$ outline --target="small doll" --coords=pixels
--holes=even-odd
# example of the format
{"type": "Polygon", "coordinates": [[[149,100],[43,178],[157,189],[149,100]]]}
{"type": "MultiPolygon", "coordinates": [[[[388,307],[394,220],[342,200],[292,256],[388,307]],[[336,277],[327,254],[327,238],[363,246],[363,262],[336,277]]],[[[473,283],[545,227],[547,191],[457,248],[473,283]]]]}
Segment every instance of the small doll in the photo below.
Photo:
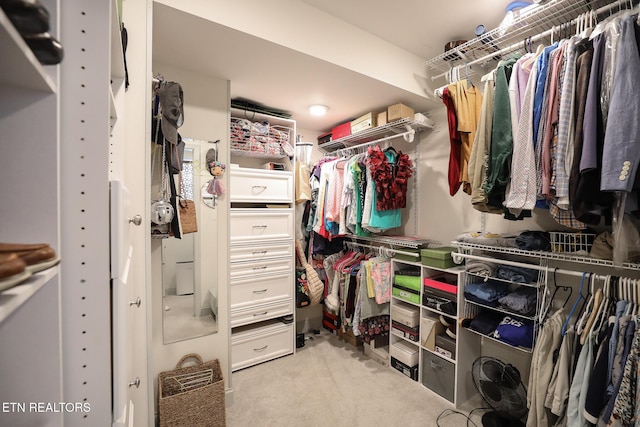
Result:
{"type": "Polygon", "coordinates": [[[223,163],[216,161],[212,161],[208,163],[208,168],[210,173],[213,177],[209,184],[207,188],[208,193],[216,196],[225,194],[225,189],[223,184],[221,180],[219,179],[223,174],[226,168],[226,167],[223,163]]]}

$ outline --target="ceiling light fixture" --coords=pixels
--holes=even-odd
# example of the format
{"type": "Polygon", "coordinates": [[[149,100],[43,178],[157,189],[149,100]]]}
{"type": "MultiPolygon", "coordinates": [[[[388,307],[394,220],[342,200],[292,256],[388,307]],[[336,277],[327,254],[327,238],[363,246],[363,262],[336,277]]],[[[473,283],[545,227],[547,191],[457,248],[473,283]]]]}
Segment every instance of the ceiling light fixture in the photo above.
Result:
{"type": "Polygon", "coordinates": [[[328,110],[328,107],[324,105],[318,105],[320,104],[316,105],[311,105],[309,108],[309,113],[314,116],[321,116],[325,115],[328,110]]]}

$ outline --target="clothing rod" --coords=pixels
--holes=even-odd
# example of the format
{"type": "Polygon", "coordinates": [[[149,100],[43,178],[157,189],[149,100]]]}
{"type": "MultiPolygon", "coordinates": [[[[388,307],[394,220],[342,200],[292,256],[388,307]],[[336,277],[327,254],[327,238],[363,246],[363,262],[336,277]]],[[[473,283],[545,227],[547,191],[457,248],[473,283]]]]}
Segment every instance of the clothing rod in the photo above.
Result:
{"type": "Polygon", "coordinates": [[[383,246],[376,246],[358,243],[359,242],[346,242],[347,246],[351,245],[352,246],[357,246],[361,248],[369,248],[373,249],[378,250],[382,249],[386,251],[391,251],[397,254],[419,258],[421,254],[417,253],[414,253],[395,249],[383,246]]]}
{"type": "MultiPolygon", "coordinates": [[[[522,41],[492,53],[486,55],[480,58],[464,64],[467,67],[484,62],[495,56],[501,56],[523,47],[523,43],[522,41]]],[[[597,16],[602,13],[607,12],[611,9],[628,3],[628,0],[617,0],[617,1],[601,7],[594,12],[597,16]]],[[[524,40],[537,41],[552,34],[557,30],[556,25],[550,29],[529,38],[525,38],[524,40]]],[[[436,80],[449,74],[450,70],[448,71],[431,77],[432,80],[436,80]]],[[[568,23],[575,25],[577,18],[575,18],[568,23]]]]}
{"type": "Polygon", "coordinates": [[[404,138],[408,142],[413,142],[413,137],[415,134],[415,130],[413,129],[408,130],[408,131],[385,137],[377,139],[376,140],[364,143],[349,147],[342,148],[331,152],[325,153],[325,156],[330,156],[342,153],[343,151],[356,150],[360,148],[372,145],[381,142],[399,137],[404,137],[410,135],[410,139],[404,138]]]}
{"type": "MultiPolygon", "coordinates": [[[[526,268],[540,271],[551,272],[571,276],[582,277],[583,272],[562,269],[536,265],[494,258],[490,257],[486,257],[462,253],[456,252],[452,252],[452,256],[455,261],[457,257],[474,260],[495,262],[498,264],[510,265],[515,267],[526,268]]],[[[605,276],[602,275],[592,274],[597,278],[604,280],[605,276]]]]}

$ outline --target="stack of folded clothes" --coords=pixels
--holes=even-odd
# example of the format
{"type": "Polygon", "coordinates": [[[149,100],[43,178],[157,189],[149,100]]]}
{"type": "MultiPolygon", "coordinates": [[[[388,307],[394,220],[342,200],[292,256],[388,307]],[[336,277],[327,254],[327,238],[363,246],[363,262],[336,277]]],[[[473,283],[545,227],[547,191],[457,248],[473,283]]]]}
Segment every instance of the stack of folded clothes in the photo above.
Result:
{"type": "Polygon", "coordinates": [[[503,297],[498,300],[498,303],[504,308],[518,314],[526,316],[531,316],[536,313],[537,299],[537,293],[536,289],[529,287],[519,287],[519,288],[503,297]]]}
{"type": "Polygon", "coordinates": [[[508,284],[501,282],[490,281],[479,283],[473,283],[465,285],[464,295],[467,300],[490,306],[499,307],[499,299],[507,295],[509,292],[508,284]]]}
{"type": "Polygon", "coordinates": [[[462,319],[461,326],[468,328],[482,334],[503,342],[511,346],[529,348],[533,348],[533,335],[534,325],[532,321],[502,314],[488,310],[483,310],[472,319],[462,319]]]}
{"type": "Polygon", "coordinates": [[[54,250],[47,244],[30,244],[0,243],[0,290],[4,290],[22,283],[34,274],[54,266],[60,261],[54,250]]]}
{"type": "Polygon", "coordinates": [[[503,265],[498,267],[496,274],[498,278],[502,279],[507,280],[514,283],[521,283],[526,284],[533,283],[537,282],[538,272],[539,271],[531,269],[513,266],[503,265]]]}

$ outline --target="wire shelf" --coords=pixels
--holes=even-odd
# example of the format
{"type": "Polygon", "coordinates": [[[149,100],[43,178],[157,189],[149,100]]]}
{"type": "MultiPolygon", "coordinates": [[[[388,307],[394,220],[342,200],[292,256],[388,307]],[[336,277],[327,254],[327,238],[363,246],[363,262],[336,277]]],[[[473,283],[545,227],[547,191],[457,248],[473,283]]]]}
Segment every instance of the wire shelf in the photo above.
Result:
{"type": "Polygon", "coordinates": [[[345,148],[355,149],[354,144],[365,144],[369,143],[373,144],[377,140],[386,138],[398,134],[406,132],[412,129],[418,132],[427,129],[431,129],[434,127],[431,123],[413,120],[408,118],[405,118],[400,120],[394,121],[381,126],[374,127],[366,130],[318,145],[318,148],[326,153],[345,148]]]}
{"type": "Polygon", "coordinates": [[[579,255],[568,253],[557,252],[535,251],[523,250],[516,248],[493,246],[454,241],[450,244],[463,252],[467,251],[476,250],[512,255],[517,255],[542,259],[562,261],[591,265],[603,266],[613,268],[618,268],[636,270],[640,269],[640,264],[636,263],[624,262],[621,267],[614,265],[613,261],[599,259],[587,256],[579,255]]]}
{"type": "MultiPolygon", "coordinates": [[[[490,55],[504,49],[512,53],[518,51],[524,52],[526,38],[537,36],[544,33],[550,33],[555,27],[559,28],[568,23],[575,23],[575,19],[581,15],[593,10],[598,14],[603,15],[619,5],[625,5],[629,0],[586,0],[582,1],[570,0],[552,0],[544,4],[531,6],[514,12],[515,17],[510,25],[503,25],[450,50],[427,61],[426,66],[434,73],[440,72],[445,74],[435,75],[432,79],[443,77],[452,67],[470,64],[475,61],[480,61],[474,64],[484,69],[488,66],[493,67],[496,61],[501,59],[502,55],[490,55]]],[[[476,71],[467,67],[462,73],[472,74],[476,71]]],[[[565,26],[562,31],[567,31],[565,26]]]]}
{"type": "Polygon", "coordinates": [[[365,236],[347,235],[353,240],[360,241],[397,246],[414,249],[419,249],[429,247],[433,247],[443,246],[442,245],[431,240],[423,239],[407,236],[365,236]]]}

